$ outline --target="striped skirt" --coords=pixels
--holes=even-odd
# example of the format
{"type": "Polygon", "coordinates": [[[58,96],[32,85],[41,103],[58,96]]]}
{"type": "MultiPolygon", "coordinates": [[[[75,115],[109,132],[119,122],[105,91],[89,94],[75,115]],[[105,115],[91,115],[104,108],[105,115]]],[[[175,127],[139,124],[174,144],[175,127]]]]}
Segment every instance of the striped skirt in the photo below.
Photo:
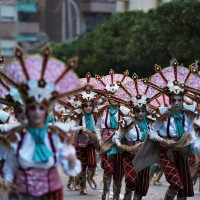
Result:
{"type": "Polygon", "coordinates": [[[104,170],[104,174],[108,176],[113,176],[113,181],[116,183],[121,183],[121,182],[123,178],[124,173],[123,172],[123,162],[122,153],[119,153],[111,155],[108,159],[107,157],[107,153],[106,152],[101,154],[101,166],[104,170]]]}
{"type": "Polygon", "coordinates": [[[135,171],[132,164],[132,160],[133,160],[135,155],[131,154],[127,152],[124,152],[123,155],[123,161],[124,171],[126,186],[130,189],[132,189],[136,193],[142,196],[146,196],[146,195],[148,191],[150,179],[149,180],[150,167],[148,167],[137,173],[135,171]]]}
{"type": "Polygon", "coordinates": [[[194,196],[193,185],[190,172],[188,159],[184,159],[177,151],[173,151],[174,161],[169,160],[169,159],[167,156],[168,149],[162,147],[161,146],[159,150],[160,164],[162,169],[163,169],[166,179],[170,185],[171,190],[172,189],[179,190],[177,196],[182,197],[189,197],[194,196]]]}
{"type": "Polygon", "coordinates": [[[85,147],[82,147],[76,146],[76,150],[77,158],[81,161],[82,167],[82,172],[86,172],[84,171],[88,168],[87,167],[90,169],[96,168],[97,163],[96,162],[96,155],[95,148],[94,144],[90,144],[85,147]]]}

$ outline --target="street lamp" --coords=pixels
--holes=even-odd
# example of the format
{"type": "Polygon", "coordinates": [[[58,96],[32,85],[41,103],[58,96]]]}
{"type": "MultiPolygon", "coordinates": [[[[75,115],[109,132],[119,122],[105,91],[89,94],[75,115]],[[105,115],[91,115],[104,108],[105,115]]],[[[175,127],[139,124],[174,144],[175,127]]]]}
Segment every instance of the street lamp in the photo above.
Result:
{"type": "MultiPolygon", "coordinates": [[[[76,35],[80,35],[80,12],[78,7],[75,1],[73,0],[67,0],[68,12],[68,26],[69,40],[72,40],[73,38],[73,30],[72,26],[73,28],[72,19],[72,7],[74,8],[76,16],[76,35]]],[[[66,0],[62,0],[62,42],[65,42],[66,40],[66,0]]]]}

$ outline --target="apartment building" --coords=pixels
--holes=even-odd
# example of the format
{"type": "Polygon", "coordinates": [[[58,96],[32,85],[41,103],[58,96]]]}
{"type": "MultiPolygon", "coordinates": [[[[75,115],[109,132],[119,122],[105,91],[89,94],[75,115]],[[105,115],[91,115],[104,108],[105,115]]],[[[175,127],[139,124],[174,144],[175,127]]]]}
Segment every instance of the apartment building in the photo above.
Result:
{"type": "Polygon", "coordinates": [[[46,17],[45,24],[45,31],[48,35],[51,41],[56,42],[67,41],[72,40],[85,33],[86,32],[90,31],[96,27],[103,22],[109,19],[112,15],[112,13],[116,12],[116,2],[112,2],[109,0],[57,0],[59,1],[51,0],[46,0],[45,19],[46,17]]]}
{"type": "Polygon", "coordinates": [[[40,30],[38,15],[37,2],[28,0],[30,1],[4,0],[0,0],[0,53],[1,55],[10,56],[12,57],[14,53],[14,50],[17,44],[24,45],[28,48],[27,44],[32,45],[29,44],[37,42],[38,38],[37,37],[40,30]]]}
{"type": "Polygon", "coordinates": [[[174,0],[112,0],[110,1],[115,1],[116,3],[116,11],[118,12],[122,12],[134,10],[142,10],[146,12],[147,11],[152,8],[156,8],[157,7],[163,3],[165,3],[173,1],[174,0]]]}

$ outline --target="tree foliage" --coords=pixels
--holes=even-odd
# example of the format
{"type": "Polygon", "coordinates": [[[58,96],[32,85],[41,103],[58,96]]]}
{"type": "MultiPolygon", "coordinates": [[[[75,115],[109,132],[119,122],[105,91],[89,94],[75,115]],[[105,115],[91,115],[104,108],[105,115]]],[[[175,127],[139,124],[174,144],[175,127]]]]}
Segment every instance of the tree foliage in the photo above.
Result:
{"type": "Polygon", "coordinates": [[[72,43],[52,44],[54,56],[64,61],[73,56],[79,56],[79,65],[77,70],[76,70],[80,77],[84,77],[89,70],[93,76],[95,74],[103,75],[107,74],[110,68],[114,69],[115,73],[121,73],[128,69],[131,74],[135,72],[141,77],[148,77],[154,73],[154,64],[156,63],[164,67],[168,66],[171,59],[176,58],[179,62],[185,66],[187,66],[196,60],[200,60],[200,28],[199,24],[200,20],[200,2],[196,0],[185,0],[164,4],[156,9],[152,9],[145,13],[141,11],[135,11],[123,13],[117,13],[108,21],[104,23],[91,32],[85,34],[72,43]]]}

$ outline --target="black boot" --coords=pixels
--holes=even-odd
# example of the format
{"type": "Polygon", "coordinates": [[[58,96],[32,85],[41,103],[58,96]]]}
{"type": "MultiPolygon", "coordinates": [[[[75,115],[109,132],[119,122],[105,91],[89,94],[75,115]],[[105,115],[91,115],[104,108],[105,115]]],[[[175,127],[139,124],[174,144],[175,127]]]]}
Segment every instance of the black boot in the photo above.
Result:
{"type": "Polygon", "coordinates": [[[109,195],[111,180],[111,176],[109,176],[105,174],[103,176],[103,189],[102,200],[108,200],[109,199],[109,195]]]}
{"type": "Polygon", "coordinates": [[[93,177],[94,177],[95,172],[96,168],[92,169],[88,169],[87,175],[87,179],[89,186],[90,184],[91,189],[95,190],[97,187],[97,185],[93,177]]]}
{"type": "Polygon", "coordinates": [[[87,195],[86,186],[86,172],[81,172],[79,176],[80,184],[80,195],[87,195]]]}

